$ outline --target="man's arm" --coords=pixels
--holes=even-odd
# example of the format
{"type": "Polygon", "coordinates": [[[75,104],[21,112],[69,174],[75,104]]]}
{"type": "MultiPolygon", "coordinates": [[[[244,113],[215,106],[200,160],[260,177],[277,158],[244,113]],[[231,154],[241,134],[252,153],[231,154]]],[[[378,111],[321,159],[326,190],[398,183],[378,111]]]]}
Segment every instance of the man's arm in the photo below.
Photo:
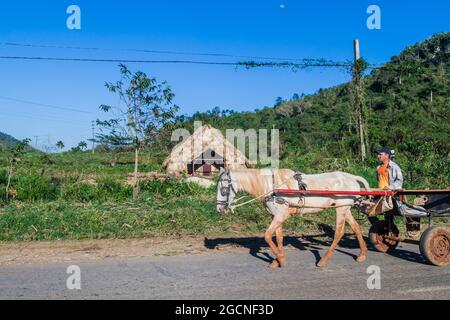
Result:
{"type": "Polygon", "coordinates": [[[389,186],[390,189],[398,190],[403,188],[403,177],[402,172],[399,166],[395,164],[394,169],[395,175],[395,179],[393,180],[392,185],[389,186]]]}

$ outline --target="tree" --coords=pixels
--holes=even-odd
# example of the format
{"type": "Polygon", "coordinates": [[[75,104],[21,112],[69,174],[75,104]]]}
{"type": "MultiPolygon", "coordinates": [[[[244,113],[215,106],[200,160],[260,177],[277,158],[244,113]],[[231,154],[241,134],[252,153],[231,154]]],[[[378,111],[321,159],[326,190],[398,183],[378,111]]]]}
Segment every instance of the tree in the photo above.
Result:
{"type": "Polygon", "coordinates": [[[61,151],[65,146],[63,142],[64,141],[59,140],[61,141],[59,141],[56,143],[56,147],[60,149],[61,151]]]}
{"type": "Polygon", "coordinates": [[[87,143],[84,141],[80,141],[82,142],[79,142],[78,146],[77,146],[79,150],[82,150],[87,149],[87,143]]]}
{"type": "Polygon", "coordinates": [[[26,152],[26,148],[28,144],[31,140],[28,138],[18,142],[10,151],[10,154],[8,158],[7,178],[6,193],[6,200],[10,199],[9,198],[9,189],[13,172],[14,166],[22,159],[20,159],[26,152]]]}
{"type": "Polygon", "coordinates": [[[121,103],[119,106],[101,105],[100,109],[105,112],[114,112],[115,117],[111,119],[102,121],[96,120],[101,132],[96,136],[101,143],[114,146],[123,145],[132,145],[135,155],[133,196],[135,200],[139,192],[138,170],[139,158],[139,153],[143,147],[155,141],[160,129],[175,120],[178,107],[171,102],[175,96],[166,82],[159,83],[155,78],[148,77],[144,72],[139,71],[132,73],[124,64],[119,65],[121,78],[120,80],[114,83],[108,81],[105,85],[109,92],[116,93],[119,97],[121,103]]]}
{"type": "Polygon", "coordinates": [[[275,101],[275,103],[274,107],[276,107],[280,105],[285,102],[283,98],[281,97],[277,97],[275,101]]]}
{"type": "Polygon", "coordinates": [[[78,152],[82,151],[87,148],[87,143],[84,141],[80,141],[76,147],[72,147],[71,150],[73,152],[78,152]]]}

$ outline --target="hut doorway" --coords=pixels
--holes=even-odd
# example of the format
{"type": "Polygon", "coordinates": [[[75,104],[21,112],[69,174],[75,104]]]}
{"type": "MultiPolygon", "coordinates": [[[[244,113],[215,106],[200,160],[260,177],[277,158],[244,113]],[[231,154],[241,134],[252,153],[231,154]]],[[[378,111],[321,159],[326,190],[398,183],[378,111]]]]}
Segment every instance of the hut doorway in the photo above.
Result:
{"type": "Polygon", "coordinates": [[[220,168],[224,168],[224,161],[223,157],[215,152],[214,150],[208,149],[200,155],[195,158],[192,162],[187,164],[187,170],[189,175],[197,176],[211,176],[217,174],[220,170],[220,168]]]}

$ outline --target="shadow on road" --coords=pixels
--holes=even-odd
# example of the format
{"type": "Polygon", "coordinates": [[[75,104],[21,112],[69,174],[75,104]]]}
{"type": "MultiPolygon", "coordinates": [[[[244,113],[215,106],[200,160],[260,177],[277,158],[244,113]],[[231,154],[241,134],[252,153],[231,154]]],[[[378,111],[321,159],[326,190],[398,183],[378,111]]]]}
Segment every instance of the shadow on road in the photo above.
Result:
{"type": "MultiPolygon", "coordinates": [[[[243,238],[219,238],[211,239],[205,238],[204,243],[205,247],[209,249],[218,249],[226,247],[241,247],[248,248],[251,255],[266,262],[270,263],[274,259],[266,252],[261,252],[261,248],[269,248],[263,237],[245,237],[243,238]]],[[[320,258],[318,251],[322,248],[314,247],[309,244],[301,242],[299,237],[287,236],[283,240],[284,246],[291,246],[299,250],[310,250],[315,256],[320,258]]]]}
{"type": "MultiPolygon", "coordinates": [[[[320,228],[324,231],[324,234],[312,236],[306,236],[302,238],[307,241],[327,247],[331,246],[331,242],[334,235],[334,230],[328,225],[324,224],[320,224],[320,228]],[[328,239],[323,240],[325,235],[328,239]]],[[[429,264],[426,260],[421,254],[414,252],[397,248],[388,254],[394,257],[408,261],[417,263],[422,264],[429,264]]],[[[348,252],[344,251],[338,248],[360,248],[354,234],[350,234],[345,234],[339,243],[339,245],[336,251],[352,256],[355,260],[357,256],[348,252]]],[[[368,246],[368,251],[378,252],[375,248],[371,243],[368,237],[364,236],[363,237],[365,241],[368,246]]],[[[418,245],[420,241],[414,240],[406,239],[403,243],[418,245]]]]}
{"type": "MultiPolygon", "coordinates": [[[[334,234],[334,229],[324,223],[318,226],[322,229],[323,233],[315,235],[299,236],[287,236],[283,238],[283,246],[291,246],[299,250],[308,250],[313,254],[317,262],[321,259],[320,250],[327,249],[331,244],[334,234]]],[[[266,262],[270,263],[273,259],[267,252],[262,252],[260,250],[269,248],[262,235],[261,237],[222,238],[204,239],[204,246],[209,249],[217,249],[229,247],[241,247],[249,249],[249,253],[253,256],[266,262]]],[[[394,257],[412,262],[423,264],[428,264],[426,260],[418,253],[398,248],[389,254],[394,257]]],[[[358,256],[341,249],[358,249],[359,245],[353,233],[343,236],[336,251],[351,256],[355,261],[358,256]]],[[[371,244],[367,236],[363,238],[368,245],[368,250],[378,252],[371,244]]],[[[417,244],[417,241],[407,240],[404,243],[417,244]]]]}
{"type": "Polygon", "coordinates": [[[421,254],[414,252],[397,248],[392,252],[388,254],[392,256],[401,259],[411,262],[413,262],[421,264],[430,265],[430,264],[421,254]]]}

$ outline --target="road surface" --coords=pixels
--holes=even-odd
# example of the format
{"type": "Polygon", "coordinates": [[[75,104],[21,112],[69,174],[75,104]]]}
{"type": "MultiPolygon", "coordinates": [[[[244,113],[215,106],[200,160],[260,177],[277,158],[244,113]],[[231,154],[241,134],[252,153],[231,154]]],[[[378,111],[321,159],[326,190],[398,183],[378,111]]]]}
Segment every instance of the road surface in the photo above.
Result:
{"type": "MultiPolygon", "coordinates": [[[[317,268],[315,264],[319,256],[323,255],[327,247],[323,242],[301,243],[293,240],[287,251],[287,266],[283,269],[271,270],[267,268],[268,261],[267,248],[258,240],[253,244],[247,242],[242,246],[226,248],[227,242],[232,243],[231,239],[205,240],[205,245],[209,250],[195,254],[188,254],[142,258],[112,259],[104,259],[97,261],[73,261],[62,263],[41,263],[29,265],[0,266],[0,299],[450,299],[450,267],[436,267],[427,264],[420,255],[416,244],[401,243],[393,256],[369,250],[367,262],[359,263],[354,260],[358,250],[352,245],[338,248],[328,266],[323,269],[317,268]],[[66,283],[69,276],[66,272],[69,265],[79,265],[81,290],[68,290],[66,283]],[[367,282],[372,273],[367,273],[368,267],[372,265],[378,266],[368,270],[380,270],[380,289],[368,289],[367,282]],[[218,246],[225,246],[223,250],[216,250],[218,246]]],[[[370,282],[376,286],[377,282],[372,278],[370,282]]]]}

